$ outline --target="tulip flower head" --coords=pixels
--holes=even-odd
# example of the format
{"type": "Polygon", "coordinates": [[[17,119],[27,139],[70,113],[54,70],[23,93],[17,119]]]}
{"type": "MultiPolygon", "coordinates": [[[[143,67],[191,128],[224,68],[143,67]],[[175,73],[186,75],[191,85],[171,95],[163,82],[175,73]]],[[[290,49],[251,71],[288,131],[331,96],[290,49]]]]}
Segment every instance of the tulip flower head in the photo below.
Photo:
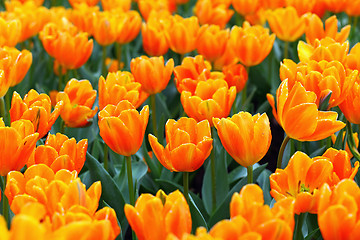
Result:
{"type": "Polygon", "coordinates": [[[204,120],[198,123],[194,119],[182,117],[177,122],[173,119],[169,119],[166,124],[165,129],[167,144],[165,148],[159,143],[156,137],[150,134],[149,137],[149,141],[155,155],[162,165],[171,171],[184,172],[193,172],[199,168],[210,154],[212,147],[212,142],[210,126],[208,121],[204,120]]]}
{"type": "Polygon", "coordinates": [[[166,31],[165,25],[166,19],[159,19],[156,17],[150,17],[154,15],[151,15],[146,23],[142,23],[141,33],[142,33],[143,42],[143,46],[144,50],[148,55],[153,56],[161,56],[166,54],[169,48],[169,43],[167,42],[166,35],[165,31],[166,31]]]}
{"type": "Polygon", "coordinates": [[[216,4],[214,0],[198,0],[194,8],[194,12],[195,16],[199,19],[199,23],[202,25],[207,24],[212,25],[216,25],[223,29],[229,21],[235,12],[232,10],[225,4],[224,3],[216,4]]]}
{"type": "Polygon", "coordinates": [[[122,44],[120,45],[126,44],[134,40],[138,35],[141,29],[142,20],[141,19],[140,14],[136,11],[129,11],[125,12],[119,13],[119,19],[117,27],[118,32],[118,36],[116,40],[117,43],[122,44]]]}
{"type": "Polygon", "coordinates": [[[239,64],[234,64],[232,65],[224,66],[222,70],[225,76],[224,80],[227,82],[230,87],[233,86],[237,87],[236,88],[237,93],[241,92],[245,86],[247,82],[248,78],[248,73],[246,69],[243,65],[239,64]]]}
{"type": "Polygon", "coordinates": [[[1,17],[0,18],[0,27],[2,30],[0,34],[0,47],[8,46],[9,47],[15,47],[17,43],[21,42],[20,41],[21,35],[21,27],[22,29],[21,23],[18,19],[14,20],[10,20],[8,21],[1,17]]]}
{"type": "Polygon", "coordinates": [[[355,124],[360,124],[360,85],[359,80],[357,80],[347,96],[344,100],[339,106],[341,110],[345,116],[348,121],[355,124]]]}
{"type": "Polygon", "coordinates": [[[135,108],[129,101],[123,100],[118,103],[117,106],[109,104],[102,110],[98,113],[99,120],[98,124],[100,129],[100,135],[108,146],[115,152],[121,155],[130,156],[136,153],[141,146],[148,121],[149,113],[149,109],[147,105],[139,112],[135,108]]]}

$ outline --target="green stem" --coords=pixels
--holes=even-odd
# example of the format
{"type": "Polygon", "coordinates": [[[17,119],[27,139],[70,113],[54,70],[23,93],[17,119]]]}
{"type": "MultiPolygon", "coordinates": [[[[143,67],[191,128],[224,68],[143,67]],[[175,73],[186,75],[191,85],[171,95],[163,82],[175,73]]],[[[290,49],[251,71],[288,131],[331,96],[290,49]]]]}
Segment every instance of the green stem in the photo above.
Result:
{"type": "Polygon", "coordinates": [[[360,161],[360,154],[357,149],[356,146],[355,141],[353,135],[352,127],[350,122],[348,120],[346,123],[347,138],[347,142],[350,150],[354,157],[359,161],[360,161]]]}
{"type": "Polygon", "coordinates": [[[285,148],[290,139],[290,137],[288,136],[286,136],[283,141],[280,148],[278,157],[277,162],[277,168],[281,169],[282,165],[282,160],[285,148]]]}
{"type": "Polygon", "coordinates": [[[298,217],[295,228],[295,233],[294,240],[302,240],[304,239],[302,233],[302,226],[306,217],[306,213],[301,213],[298,217]]]}
{"type": "Polygon", "coordinates": [[[67,70],[64,76],[64,84],[65,82],[64,88],[65,88],[69,80],[69,71],[67,70]]]}
{"type": "Polygon", "coordinates": [[[156,119],[156,98],[155,94],[153,94],[150,96],[151,106],[152,112],[151,110],[152,118],[153,132],[156,138],[158,138],[157,124],[156,119]]]}
{"type": "Polygon", "coordinates": [[[288,59],[288,53],[289,43],[290,42],[286,41],[284,43],[284,59],[288,59]]]}
{"type": "Polygon", "coordinates": [[[107,172],[108,172],[108,154],[109,148],[107,144],[105,142],[104,145],[104,149],[103,147],[104,156],[103,160],[104,164],[104,167],[107,172]]]}
{"type": "MultiPolygon", "coordinates": [[[[213,213],[216,209],[216,172],[215,155],[215,147],[213,147],[210,155],[211,173],[212,194],[212,207],[213,213]]],[[[213,140],[215,137],[215,127],[211,127],[212,135],[213,140]]]]}
{"type": "Polygon", "coordinates": [[[352,23],[352,18],[349,14],[348,17],[348,25],[350,25],[351,27],[352,23]]]}
{"type": "Polygon", "coordinates": [[[0,100],[0,115],[3,119],[4,121],[5,117],[5,113],[6,115],[5,111],[6,113],[5,106],[5,102],[4,97],[1,97],[0,100]]]}
{"type": "Polygon", "coordinates": [[[59,63],[58,72],[58,90],[59,92],[63,90],[62,87],[62,80],[63,76],[62,71],[62,67],[59,63]]]}
{"type": "Polygon", "coordinates": [[[59,124],[61,124],[60,131],[61,134],[65,134],[65,127],[66,129],[65,121],[61,119],[61,123],[59,124]]]}
{"type": "Polygon", "coordinates": [[[8,227],[10,225],[9,222],[9,207],[8,200],[5,194],[5,190],[7,181],[7,177],[6,175],[4,176],[3,177],[4,182],[3,187],[4,185],[3,190],[3,196],[2,200],[3,204],[3,214],[5,221],[8,227]]]}
{"type": "Polygon", "coordinates": [[[183,172],[183,182],[184,192],[184,196],[188,204],[190,204],[189,195],[189,172],[183,172]]]}
{"type": "Polygon", "coordinates": [[[127,170],[128,182],[129,192],[130,204],[134,206],[135,204],[135,194],[133,186],[132,170],[131,163],[131,156],[125,156],[126,160],[127,170]]]}
{"type": "Polygon", "coordinates": [[[236,105],[239,94],[236,94],[236,96],[234,102],[232,106],[232,115],[236,114],[237,112],[237,110],[236,105]]]}
{"type": "MultiPolygon", "coordinates": [[[[245,83],[244,87],[241,92],[242,100],[241,98],[242,102],[242,110],[245,110],[245,104],[247,96],[247,84],[249,80],[245,83]]],[[[249,67],[245,66],[245,68],[247,72],[247,73],[249,77],[249,69],[250,71],[249,67]]]]}
{"type": "Polygon", "coordinates": [[[253,182],[253,166],[251,165],[247,167],[247,180],[248,184],[254,183],[253,182]]]}
{"type": "Polygon", "coordinates": [[[80,78],[79,74],[77,70],[78,69],[73,69],[72,72],[73,70],[73,74],[75,78],[79,80],[80,78]]]}
{"type": "Polygon", "coordinates": [[[102,53],[102,75],[105,79],[106,77],[107,72],[106,65],[106,46],[103,46],[102,53]]]}
{"type": "Polygon", "coordinates": [[[116,43],[116,53],[118,62],[119,66],[118,64],[119,68],[120,68],[122,57],[121,52],[122,54],[122,45],[120,43],[116,43]]]}

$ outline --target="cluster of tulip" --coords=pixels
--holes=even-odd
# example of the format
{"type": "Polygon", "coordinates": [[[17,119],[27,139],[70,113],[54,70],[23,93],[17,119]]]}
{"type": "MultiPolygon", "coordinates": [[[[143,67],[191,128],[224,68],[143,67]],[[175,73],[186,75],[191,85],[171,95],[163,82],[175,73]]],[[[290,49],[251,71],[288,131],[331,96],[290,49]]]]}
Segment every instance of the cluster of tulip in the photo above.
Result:
{"type": "Polygon", "coordinates": [[[0,21],[0,196],[2,207],[0,218],[0,239],[127,239],[131,237],[142,240],[159,239],[176,240],[215,239],[356,239],[360,238],[360,190],[357,177],[360,159],[358,134],[360,121],[360,44],[354,40],[360,6],[360,1],[308,0],[136,0],[60,0],[62,6],[56,6],[60,1],[28,0],[10,0],[1,5],[0,21]],[[267,154],[274,139],[283,141],[268,162],[278,161],[274,173],[259,163],[267,154]],[[264,94],[255,100],[254,93],[264,86],[277,95],[264,94]],[[277,79],[273,77],[276,62],[281,62],[277,79]],[[274,134],[274,129],[282,129],[286,137],[274,134]],[[349,24],[338,29],[347,15],[349,24]]]}

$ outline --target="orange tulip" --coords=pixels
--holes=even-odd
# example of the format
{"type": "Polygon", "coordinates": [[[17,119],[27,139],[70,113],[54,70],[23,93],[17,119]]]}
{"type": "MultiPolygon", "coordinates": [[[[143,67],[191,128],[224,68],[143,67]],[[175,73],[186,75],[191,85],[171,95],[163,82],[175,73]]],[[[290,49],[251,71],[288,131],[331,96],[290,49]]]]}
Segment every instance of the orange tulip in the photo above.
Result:
{"type": "Polygon", "coordinates": [[[266,13],[265,15],[266,10],[263,8],[261,8],[254,13],[250,15],[246,15],[244,19],[252,25],[265,25],[266,21],[266,13]]]}
{"type": "Polygon", "coordinates": [[[325,0],[325,3],[328,11],[330,11],[334,13],[339,13],[345,11],[347,4],[348,6],[349,1],[345,0],[325,0]]]}
{"type": "Polygon", "coordinates": [[[14,92],[12,97],[10,113],[11,122],[21,119],[25,119],[31,121],[34,127],[35,132],[39,132],[39,139],[46,135],[50,130],[52,126],[55,122],[63,108],[63,101],[58,102],[54,108],[54,112],[51,112],[51,101],[49,96],[45,94],[38,94],[35,90],[31,89],[25,96],[23,100],[17,92],[14,92]]]}
{"type": "Polygon", "coordinates": [[[94,6],[98,4],[99,0],[69,0],[70,5],[74,8],[75,8],[80,4],[84,3],[89,6],[94,6]]]}
{"type": "Polygon", "coordinates": [[[100,129],[100,135],[108,146],[115,152],[121,155],[130,156],[134,154],[138,151],[141,146],[145,132],[146,127],[148,122],[149,113],[149,109],[147,105],[141,110],[140,114],[130,102],[125,100],[119,102],[117,106],[112,105],[108,105],[102,110],[98,113],[99,120],[98,124],[100,129]],[[122,136],[121,138],[118,136],[122,136]]]}
{"type": "Polygon", "coordinates": [[[261,6],[261,1],[259,0],[232,0],[232,5],[238,14],[242,15],[243,16],[254,14],[261,6]]]}
{"type": "Polygon", "coordinates": [[[340,32],[336,31],[338,30],[338,21],[335,15],[330,17],[325,21],[325,26],[323,23],[321,19],[315,14],[311,14],[306,17],[307,25],[306,30],[305,28],[306,39],[307,43],[308,43],[314,46],[315,44],[315,39],[321,40],[322,39],[326,37],[329,37],[333,39],[341,44],[345,42],[350,32],[350,25],[347,25],[340,30],[340,32]]]}
{"type": "Polygon", "coordinates": [[[23,5],[29,2],[33,3],[37,6],[41,6],[43,4],[44,0],[12,0],[10,1],[6,1],[5,4],[6,10],[9,11],[9,5],[12,5],[13,4],[17,6],[19,5],[23,5]]]}
{"type": "Polygon", "coordinates": [[[116,41],[117,43],[122,44],[126,44],[134,40],[138,35],[140,31],[142,21],[140,15],[137,11],[127,11],[129,12],[124,12],[119,15],[119,21],[117,26],[118,30],[118,35],[116,41]]]}
{"type": "Polygon", "coordinates": [[[139,0],[138,3],[139,10],[143,18],[147,21],[149,17],[153,12],[158,13],[163,12],[163,11],[171,13],[175,11],[176,9],[176,5],[175,3],[168,0],[139,0]]]}
{"type": "Polygon", "coordinates": [[[291,6],[295,8],[299,16],[300,16],[307,13],[311,13],[317,1],[307,0],[286,0],[286,4],[287,6],[291,6]]]}
{"type": "Polygon", "coordinates": [[[348,55],[346,56],[345,57],[345,64],[343,65],[347,66],[345,67],[353,70],[357,70],[360,71],[360,56],[359,58],[360,50],[360,44],[358,43],[351,48],[351,49],[348,55]]]}
{"type": "Polygon", "coordinates": [[[213,3],[216,1],[210,0],[198,0],[194,8],[194,13],[195,15],[198,19],[200,24],[202,25],[206,24],[219,26],[221,28],[225,28],[226,25],[229,21],[234,13],[234,11],[230,9],[224,4],[219,4],[213,3]]]}
{"type": "Polygon", "coordinates": [[[100,10],[98,6],[90,7],[83,3],[79,5],[76,8],[71,10],[69,15],[69,19],[80,31],[89,33],[90,35],[92,34],[94,18],[98,19],[98,14],[100,10]]]}
{"type": "Polygon", "coordinates": [[[359,0],[355,0],[353,1],[349,1],[346,6],[345,11],[348,16],[352,16],[357,17],[360,15],[359,7],[360,9],[360,2],[359,0]]]}
{"type": "MultiPolygon", "coordinates": [[[[359,144],[359,142],[358,133],[356,132],[357,133],[353,133],[353,137],[355,142],[355,147],[358,148],[359,144]]],[[[353,155],[350,150],[348,145],[347,142],[345,144],[345,150],[349,156],[350,160],[353,156],[353,155]]],[[[333,144],[335,144],[336,140],[338,136],[337,137],[334,133],[332,136],[331,134],[331,139],[333,144]]],[[[346,140],[345,137],[345,133],[347,132],[343,132],[342,141],[346,140]]]]}
{"type": "Polygon", "coordinates": [[[87,80],[78,80],[73,78],[67,83],[65,87],[64,92],[59,92],[56,97],[57,102],[62,101],[64,102],[64,107],[61,113],[61,117],[65,123],[66,126],[71,127],[82,127],[86,126],[89,122],[95,115],[98,109],[96,106],[94,110],[91,109],[95,101],[96,97],[96,90],[93,90],[91,83],[87,80]]]}
{"type": "Polygon", "coordinates": [[[165,89],[171,77],[174,67],[174,63],[173,59],[169,59],[164,66],[164,60],[162,56],[158,57],[153,57],[149,58],[146,56],[142,56],[131,60],[130,66],[131,71],[134,76],[135,81],[141,83],[142,90],[150,94],[155,94],[160,92],[165,89]]]}
{"type": "Polygon", "coordinates": [[[251,166],[262,159],[267,152],[270,146],[272,137],[270,127],[270,123],[266,113],[261,115],[257,114],[253,116],[249,113],[245,112],[241,112],[233,115],[231,118],[213,118],[214,125],[218,132],[219,137],[223,146],[236,162],[245,167],[251,166]]]}
{"type": "Polygon", "coordinates": [[[288,81],[287,79],[282,82],[277,90],[276,101],[277,105],[275,109],[275,101],[273,96],[269,94],[266,96],[273,109],[273,114],[277,121],[283,128],[285,132],[290,138],[302,141],[315,141],[323,139],[330,136],[344,127],[344,123],[336,120],[338,115],[336,112],[330,111],[319,111],[316,103],[317,99],[315,92],[306,91],[300,82],[296,82],[292,88],[289,87],[288,81]]]}
{"type": "Polygon", "coordinates": [[[221,70],[226,66],[238,64],[239,60],[234,51],[229,41],[225,49],[225,51],[221,57],[215,60],[215,61],[213,64],[214,70],[221,70]]]}
{"type": "Polygon", "coordinates": [[[260,64],[266,57],[270,52],[273,46],[275,38],[274,34],[269,35],[269,29],[264,28],[261,26],[250,26],[249,22],[244,22],[243,27],[239,27],[235,26],[231,29],[230,39],[230,43],[236,55],[242,64],[248,67],[260,64]]]}
{"type": "Polygon", "coordinates": [[[91,55],[93,47],[93,43],[92,39],[88,41],[88,34],[83,32],[78,33],[70,32],[62,30],[57,26],[53,23],[48,23],[43,29],[40,33],[40,38],[46,51],[47,51],[49,55],[53,57],[64,67],[68,69],[76,69],[82,66],[88,60],[91,55]]]}
{"type": "Polygon", "coordinates": [[[199,29],[199,25],[197,17],[183,18],[178,15],[176,15],[171,18],[171,21],[166,32],[167,39],[169,43],[171,50],[177,53],[181,54],[185,54],[192,51],[196,49],[196,42],[198,34],[199,29]]]}
{"type": "Polygon", "coordinates": [[[266,9],[273,9],[282,8],[286,6],[286,0],[263,0],[263,7],[266,9]]]}
{"type": "Polygon", "coordinates": [[[214,25],[203,25],[200,29],[198,35],[196,46],[198,53],[211,62],[213,62],[224,54],[227,44],[229,37],[229,30],[221,30],[218,26],[214,25]]]}
{"type": "Polygon", "coordinates": [[[252,184],[248,184],[241,189],[240,194],[236,193],[233,195],[230,205],[230,220],[223,220],[217,223],[209,232],[211,236],[217,239],[292,239],[294,224],[294,201],[290,199],[285,199],[275,203],[272,209],[267,205],[264,205],[264,201],[262,189],[258,185],[252,184]]]}
{"type": "Polygon", "coordinates": [[[119,10],[123,11],[125,12],[130,10],[131,8],[131,0],[101,0],[101,5],[104,11],[119,10]]]}
{"type": "Polygon", "coordinates": [[[10,20],[8,21],[1,17],[0,18],[0,29],[2,29],[0,35],[0,47],[8,46],[9,47],[15,47],[17,43],[21,42],[20,41],[21,35],[21,30],[22,28],[21,23],[18,19],[14,20],[10,20]]]}
{"type": "Polygon", "coordinates": [[[305,17],[303,16],[299,17],[297,11],[292,6],[284,8],[279,8],[275,10],[270,11],[270,10],[266,12],[267,19],[272,32],[274,32],[279,39],[283,41],[290,42],[296,41],[298,39],[304,34],[306,26],[305,17]]]}
{"type": "Polygon", "coordinates": [[[107,66],[108,72],[109,73],[114,73],[124,68],[124,62],[120,62],[119,64],[119,61],[115,59],[110,58],[106,58],[105,61],[105,65],[107,66]]]}
{"type": "Polygon", "coordinates": [[[36,148],[35,153],[32,158],[30,158],[27,164],[29,166],[36,164],[45,164],[51,168],[55,172],[61,169],[67,169],[70,171],[76,170],[79,174],[83,166],[86,158],[86,154],[88,143],[87,139],[83,139],[77,143],[74,138],[69,139],[67,136],[60,133],[58,133],[55,135],[49,134],[44,145],[41,145],[36,148]]]}
{"type": "Polygon", "coordinates": [[[345,116],[348,121],[355,124],[360,124],[360,84],[359,80],[357,80],[347,96],[344,100],[339,106],[341,110],[345,116]]]}
{"type": "Polygon", "coordinates": [[[149,141],[155,155],[162,165],[171,171],[184,172],[192,172],[200,168],[206,159],[210,154],[212,147],[211,129],[208,121],[206,120],[197,123],[194,119],[182,117],[177,122],[172,119],[168,120],[165,127],[167,145],[165,148],[160,144],[158,142],[156,137],[150,134],[149,135],[149,141]]]}
{"type": "Polygon", "coordinates": [[[124,100],[128,100],[136,109],[148,98],[148,94],[141,90],[141,84],[135,81],[133,76],[130,72],[122,71],[124,72],[118,71],[114,73],[109,73],[106,78],[106,80],[101,76],[99,80],[99,106],[100,110],[104,109],[108,104],[117,105],[120,101],[124,100]]]}
{"type": "Polygon", "coordinates": [[[281,64],[280,71],[280,79],[288,79],[290,90],[296,82],[300,82],[306,90],[314,92],[317,96],[316,102],[318,106],[324,97],[325,97],[331,92],[332,94],[329,100],[329,109],[338,105],[341,104],[350,92],[358,74],[357,70],[353,71],[349,69],[345,69],[341,63],[337,61],[328,62],[324,60],[317,62],[313,60],[307,63],[299,63],[297,66],[293,61],[285,59],[283,64],[281,64]]]}
{"type": "Polygon", "coordinates": [[[325,183],[319,192],[320,197],[318,215],[318,222],[322,237],[326,240],[334,239],[343,240],[354,240],[360,238],[359,219],[359,203],[360,191],[358,186],[353,180],[346,179],[338,183],[333,189],[325,183]]]}
{"type": "Polygon", "coordinates": [[[150,16],[147,23],[143,23],[142,26],[141,33],[142,31],[143,46],[144,50],[148,55],[153,56],[161,56],[166,54],[169,48],[169,43],[167,42],[165,30],[165,26],[163,23],[164,20],[157,19],[156,17],[152,17],[150,16]]]}
{"type": "Polygon", "coordinates": [[[15,170],[15,171],[19,171],[23,168],[33,151],[34,151],[39,134],[34,132],[34,128],[30,121],[26,120],[19,120],[11,123],[11,127],[6,127],[2,119],[0,119],[0,142],[1,150],[0,159],[0,176],[6,176],[8,172],[15,170]]]}
{"type": "Polygon", "coordinates": [[[237,93],[241,92],[246,84],[246,83],[248,79],[248,74],[246,69],[243,65],[239,64],[235,64],[233,65],[224,66],[223,68],[223,72],[225,76],[224,80],[228,83],[228,86],[235,86],[236,88],[237,93]]]}
{"type": "Polygon", "coordinates": [[[212,127],[212,118],[215,117],[220,118],[227,117],[230,113],[231,107],[235,99],[236,95],[236,87],[232,87],[228,88],[226,81],[222,79],[211,79],[204,81],[200,81],[197,85],[194,94],[185,90],[181,94],[181,102],[183,106],[184,110],[188,116],[200,121],[207,119],[210,123],[212,127]]]}
{"type": "Polygon", "coordinates": [[[321,18],[322,18],[327,10],[326,1],[328,0],[319,0],[315,1],[315,4],[312,10],[312,14],[313,13],[320,17],[321,18]]]}
{"type": "Polygon", "coordinates": [[[333,186],[341,180],[347,178],[353,179],[357,172],[359,167],[359,163],[355,164],[355,168],[351,168],[350,159],[345,151],[342,150],[328,149],[323,155],[312,159],[308,157],[305,153],[297,152],[291,157],[287,167],[284,169],[277,169],[275,173],[270,175],[271,194],[277,201],[281,199],[290,197],[295,199],[295,213],[298,214],[306,212],[317,213],[319,201],[319,193],[318,189],[324,184],[327,183],[333,186]]]}
{"type": "Polygon", "coordinates": [[[105,12],[97,12],[92,19],[93,19],[91,32],[95,39],[98,44],[102,46],[106,46],[114,43],[118,37],[119,33],[118,28],[120,21],[119,17],[115,14],[111,12],[103,11],[105,12]]]}
{"type": "Polygon", "coordinates": [[[130,225],[136,234],[139,240],[166,239],[167,235],[172,234],[179,238],[181,238],[183,234],[189,234],[191,230],[192,222],[189,207],[182,193],[178,190],[167,195],[160,189],[155,196],[148,194],[143,194],[138,198],[134,207],[128,204],[126,204],[124,209],[126,217],[130,225]]]}

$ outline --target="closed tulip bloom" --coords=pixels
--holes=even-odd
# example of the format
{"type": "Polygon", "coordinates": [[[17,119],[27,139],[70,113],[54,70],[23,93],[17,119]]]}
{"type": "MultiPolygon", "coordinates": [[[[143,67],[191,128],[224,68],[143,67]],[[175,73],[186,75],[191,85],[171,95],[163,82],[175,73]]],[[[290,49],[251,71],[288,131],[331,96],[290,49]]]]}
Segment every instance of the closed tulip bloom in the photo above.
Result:
{"type": "Polygon", "coordinates": [[[21,96],[16,92],[13,93],[11,104],[10,114],[11,122],[21,119],[25,119],[31,121],[34,127],[34,131],[39,133],[39,139],[46,135],[50,130],[52,126],[55,122],[63,108],[63,102],[61,101],[56,104],[54,108],[53,112],[51,112],[51,101],[49,96],[45,94],[38,94],[35,90],[31,89],[24,97],[24,99],[21,99],[21,96]]]}
{"type": "Polygon", "coordinates": [[[173,59],[169,59],[164,66],[164,61],[163,56],[157,57],[153,57],[149,58],[146,56],[142,56],[131,60],[130,66],[131,70],[134,77],[135,81],[141,83],[142,87],[142,90],[150,94],[155,94],[160,92],[165,89],[171,77],[174,67],[174,63],[173,59]]]}
{"type": "Polygon", "coordinates": [[[213,64],[214,70],[223,70],[223,67],[237,64],[239,61],[239,60],[234,51],[231,44],[229,40],[225,50],[225,51],[221,57],[215,60],[215,61],[213,64]]]}
{"type": "Polygon", "coordinates": [[[298,39],[304,34],[306,26],[305,17],[303,16],[299,17],[297,11],[292,6],[285,8],[281,8],[271,11],[267,11],[267,19],[272,32],[274,32],[279,39],[283,41],[290,42],[296,41],[298,39]]]}
{"type": "Polygon", "coordinates": [[[199,29],[199,25],[197,17],[183,18],[178,15],[176,15],[171,18],[171,23],[168,27],[166,34],[171,50],[177,53],[181,54],[185,54],[190,52],[196,49],[196,42],[198,34],[199,29]]]}
{"type": "Polygon", "coordinates": [[[0,18],[0,29],[2,29],[0,35],[0,47],[8,46],[9,47],[15,47],[17,43],[21,42],[20,41],[21,35],[21,30],[22,28],[21,23],[18,19],[14,20],[10,20],[8,21],[1,17],[0,18]]]}
{"type": "Polygon", "coordinates": [[[98,4],[99,0],[69,0],[70,5],[74,8],[78,7],[76,6],[81,4],[83,3],[89,6],[94,6],[98,4]]]}
{"type": "Polygon", "coordinates": [[[306,91],[300,82],[296,82],[292,88],[289,87],[288,80],[284,80],[277,89],[276,98],[276,109],[275,106],[275,101],[273,96],[269,94],[267,96],[269,102],[273,109],[273,114],[277,121],[282,127],[287,135],[291,138],[301,141],[315,141],[323,139],[330,136],[344,127],[344,123],[336,120],[338,115],[336,112],[330,111],[319,111],[316,103],[317,99],[316,94],[310,91],[306,91]]]}
{"type": "Polygon", "coordinates": [[[176,4],[175,4],[168,0],[139,0],[138,3],[139,10],[143,18],[147,21],[149,17],[153,12],[158,13],[163,12],[163,11],[171,13],[176,10],[176,4]]]}
{"type": "Polygon", "coordinates": [[[236,87],[231,87],[229,88],[225,80],[221,79],[211,79],[204,81],[200,81],[197,85],[194,94],[185,90],[181,94],[181,102],[183,106],[184,110],[188,116],[193,118],[198,121],[201,121],[207,119],[212,127],[212,118],[222,118],[227,117],[230,113],[231,107],[235,99],[236,95],[236,87]]]}
{"type": "Polygon", "coordinates": [[[220,27],[220,28],[224,28],[231,18],[233,16],[234,12],[233,10],[229,9],[227,5],[222,3],[220,4],[213,3],[216,1],[210,0],[198,0],[194,8],[194,13],[197,17],[201,25],[207,24],[212,25],[216,25],[220,27]]]}
{"type": "Polygon", "coordinates": [[[148,194],[143,194],[138,198],[134,207],[128,204],[126,204],[124,209],[126,217],[131,227],[136,234],[139,240],[146,240],[165,239],[170,233],[180,238],[185,234],[190,234],[192,223],[189,207],[182,193],[178,190],[167,195],[160,189],[155,196],[148,194]]]}
{"type": "Polygon", "coordinates": [[[250,113],[244,112],[239,112],[238,114],[234,114],[231,118],[213,118],[214,125],[218,132],[219,137],[223,146],[236,162],[245,167],[251,166],[262,159],[267,152],[270,146],[272,137],[271,133],[269,120],[266,114],[257,114],[252,117],[250,113]]]}
{"type": "Polygon", "coordinates": [[[232,5],[238,14],[244,16],[248,15],[253,14],[261,7],[261,1],[259,0],[232,0],[232,5]]]}
{"type": "Polygon", "coordinates": [[[239,27],[235,26],[231,29],[230,38],[230,43],[236,56],[242,64],[248,67],[257,65],[261,63],[266,57],[272,49],[275,38],[275,34],[269,35],[269,30],[261,26],[250,26],[249,22],[244,22],[243,27],[239,27]]]}
{"type": "Polygon", "coordinates": [[[347,96],[344,100],[339,106],[342,112],[345,116],[348,121],[355,124],[360,124],[360,84],[359,80],[357,80],[347,96]]]}
{"type": "Polygon", "coordinates": [[[325,3],[328,11],[330,11],[334,13],[339,13],[345,11],[346,8],[349,3],[349,1],[345,0],[325,0],[325,3]]]}
{"type": "Polygon", "coordinates": [[[307,13],[311,13],[317,1],[307,0],[286,0],[286,6],[290,6],[294,7],[297,12],[299,16],[303,15],[307,13]]]}
{"type": "Polygon", "coordinates": [[[352,16],[357,17],[360,15],[360,9],[359,11],[360,6],[360,2],[359,0],[355,0],[353,1],[349,1],[347,4],[345,11],[348,16],[352,16]]]}
{"type": "Polygon", "coordinates": [[[348,55],[345,56],[345,67],[353,70],[357,70],[360,71],[360,56],[359,58],[360,50],[360,44],[358,43],[351,48],[351,49],[348,55]]]}
{"type": "Polygon", "coordinates": [[[157,141],[157,138],[150,134],[149,137],[149,141],[155,155],[162,165],[171,171],[182,172],[192,172],[200,168],[206,159],[210,154],[212,147],[211,129],[208,121],[206,120],[197,123],[195,119],[182,117],[177,122],[173,119],[169,119],[166,124],[165,129],[167,144],[165,148],[157,141]]]}
{"type": "Polygon", "coordinates": [[[147,23],[142,23],[141,34],[142,32],[143,46],[144,50],[148,55],[153,56],[161,56],[166,54],[169,48],[169,43],[167,42],[164,24],[162,22],[167,20],[158,20],[160,19],[150,17],[147,23]]]}
{"type": "Polygon", "coordinates": [[[77,6],[77,8],[71,10],[69,15],[68,17],[69,19],[80,31],[89,33],[90,35],[92,34],[93,24],[94,19],[98,14],[100,10],[98,6],[90,7],[85,4],[81,4],[77,6]]]}
{"type": "Polygon", "coordinates": [[[96,90],[93,90],[91,83],[87,80],[83,80],[71,79],[66,85],[64,91],[57,94],[57,102],[62,101],[64,102],[64,107],[61,113],[61,117],[65,123],[69,127],[82,127],[86,126],[89,122],[95,115],[98,109],[96,106],[93,111],[92,108],[96,98],[96,90]]]}
{"type": "Polygon", "coordinates": [[[324,25],[322,21],[316,14],[311,14],[306,17],[307,25],[306,30],[305,28],[306,40],[308,44],[314,45],[315,43],[315,39],[316,39],[320,40],[326,37],[329,37],[340,43],[340,44],[345,42],[349,35],[351,26],[349,25],[344,26],[340,31],[339,33],[338,30],[338,21],[335,15],[330,17],[326,20],[324,25]]]}
{"type": "Polygon", "coordinates": [[[118,28],[119,22],[120,24],[119,18],[117,15],[110,12],[104,11],[106,12],[98,12],[94,15],[92,24],[92,28],[91,32],[94,37],[94,38],[98,44],[102,46],[106,46],[114,43],[118,37],[119,33],[118,28]]]}
{"type": "Polygon", "coordinates": [[[34,128],[31,122],[27,120],[19,120],[11,123],[11,127],[6,127],[2,119],[0,119],[0,147],[1,145],[0,152],[1,150],[0,159],[0,176],[5,176],[11,171],[20,171],[25,165],[30,156],[34,150],[36,146],[36,142],[38,138],[39,134],[34,132],[34,128]]]}
{"type": "Polygon", "coordinates": [[[118,35],[117,36],[116,42],[120,44],[126,44],[134,40],[138,35],[140,31],[141,27],[142,20],[139,13],[136,11],[127,11],[129,12],[124,12],[119,14],[119,20],[117,26],[118,35]]]}
{"type": "Polygon", "coordinates": [[[128,100],[136,109],[148,98],[148,94],[141,90],[141,84],[135,81],[133,75],[129,72],[123,71],[118,71],[113,73],[109,73],[106,78],[101,76],[99,80],[99,107],[101,111],[104,108],[109,104],[116,105],[123,100],[128,100]]]}
{"type": "Polygon", "coordinates": [[[117,9],[127,12],[125,11],[129,11],[131,8],[131,0],[101,0],[101,5],[104,11],[110,11],[116,9],[117,9]]]}
{"type": "Polygon", "coordinates": [[[98,124],[100,129],[100,135],[108,146],[115,152],[121,155],[130,156],[134,154],[138,151],[141,146],[145,132],[146,127],[148,122],[149,113],[149,109],[147,105],[139,112],[135,108],[129,101],[125,100],[119,102],[117,106],[111,105],[107,105],[103,110],[98,113],[99,120],[98,124]]]}
{"type": "Polygon", "coordinates": [[[239,64],[234,64],[232,65],[224,66],[223,68],[223,72],[225,76],[224,80],[228,83],[228,86],[235,86],[236,88],[237,93],[241,92],[246,84],[246,83],[248,79],[248,74],[246,69],[243,65],[239,64]]]}
{"type": "Polygon", "coordinates": [[[67,136],[60,133],[58,133],[55,135],[49,134],[44,145],[41,145],[36,148],[35,153],[32,158],[31,157],[27,164],[29,166],[36,164],[45,164],[51,168],[55,172],[61,169],[67,169],[70,171],[76,170],[79,174],[83,166],[86,158],[86,154],[88,143],[87,139],[83,139],[77,143],[74,138],[69,139],[67,136]]]}
{"type": "Polygon", "coordinates": [[[197,41],[196,46],[198,53],[211,62],[213,62],[224,54],[227,44],[229,37],[229,30],[221,30],[218,26],[214,25],[204,25],[200,28],[197,41]]]}

